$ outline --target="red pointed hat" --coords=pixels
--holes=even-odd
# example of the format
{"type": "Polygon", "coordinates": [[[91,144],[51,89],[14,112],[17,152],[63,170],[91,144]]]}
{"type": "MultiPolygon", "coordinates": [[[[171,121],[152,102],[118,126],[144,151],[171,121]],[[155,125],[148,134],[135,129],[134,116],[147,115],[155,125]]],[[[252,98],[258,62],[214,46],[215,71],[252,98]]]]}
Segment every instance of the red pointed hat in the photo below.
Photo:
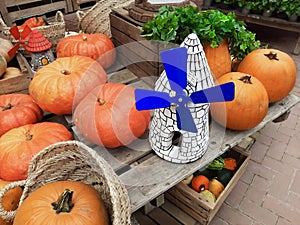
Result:
{"type": "Polygon", "coordinates": [[[51,48],[52,47],[52,43],[38,30],[32,30],[29,36],[24,40],[25,44],[25,50],[29,52],[40,52],[45,51],[51,48]]]}

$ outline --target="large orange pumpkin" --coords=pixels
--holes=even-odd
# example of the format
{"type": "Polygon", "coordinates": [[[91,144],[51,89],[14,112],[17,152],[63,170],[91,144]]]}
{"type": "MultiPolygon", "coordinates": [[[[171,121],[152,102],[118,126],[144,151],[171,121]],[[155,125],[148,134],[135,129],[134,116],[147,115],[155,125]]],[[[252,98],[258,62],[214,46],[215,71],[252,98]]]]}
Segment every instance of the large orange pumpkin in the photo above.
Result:
{"type": "Polygon", "coordinates": [[[81,133],[89,140],[97,144],[110,148],[114,148],[128,144],[138,137],[142,135],[148,127],[150,120],[150,112],[146,110],[144,111],[138,111],[135,106],[134,88],[123,84],[107,83],[98,87],[97,87],[88,94],[79,104],[76,108],[73,115],[74,121],[75,124],[81,133]]]}
{"type": "MultiPolygon", "coordinates": [[[[21,197],[22,193],[23,192],[21,187],[16,187],[7,191],[4,195],[1,203],[4,209],[4,210],[9,211],[16,210],[21,197]]],[[[0,216],[0,225],[11,225],[14,223],[11,221],[7,221],[3,219],[0,216]]],[[[0,179],[0,190],[10,183],[11,182],[5,181],[0,179]]]]}
{"type": "Polygon", "coordinates": [[[271,103],[279,101],[286,97],[293,88],[295,84],[296,78],[296,66],[294,60],[286,53],[279,50],[273,49],[257,49],[248,54],[241,62],[238,67],[237,71],[247,73],[255,77],[261,81],[265,87],[268,93],[269,99],[271,103]]]}
{"type": "Polygon", "coordinates": [[[99,62],[104,68],[108,68],[114,63],[116,56],[114,45],[110,38],[104,34],[98,33],[93,34],[80,34],[66,37],[60,40],[56,48],[57,57],[65,57],[77,55],[86,56],[90,57],[99,62]]]}
{"type": "Polygon", "coordinates": [[[213,48],[211,47],[210,43],[206,42],[203,47],[207,60],[208,64],[213,75],[215,79],[217,79],[221,76],[229,72],[231,72],[231,56],[229,52],[229,48],[228,44],[227,39],[224,39],[222,43],[217,47],[213,48]]]}
{"type": "Polygon", "coordinates": [[[69,57],[59,58],[55,61],[43,67],[36,72],[29,86],[29,92],[32,97],[43,110],[59,115],[66,114],[71,114],[74,106],[92,89],[98,85],[105,83],[107,81],[107,77],[106,73],[100,64],[91,58],[83,56],[75,56],[69,57]]]}
{"type": "Polygon", "coordinates": [[[30,95],[24,94],[7,94],[5,95],[0,95],[0,136],[6,132],[14,128],[22,126],[26,124],[30,124],[38,122],[42,120],[43,114],[40,108],[33,100],[30,95]]]}
{"type": "Polygon", "coordinates": [[[42,123],[29,124],[10,130],[0,137],[0,178],[9,181],[14,181],[23,180],[27,178],[27,174],[28,166],[33,156],[39,152],[46,147],[52,144],[63,141],[72,140],[73,138],[72,134],[67,130],[64,125],[53,122],[40,122],[42,123]]]}
{"type": "Polygon", "coordinates": [[[210,107],[210,111],[213,119],[220,124],[227,128],[234,130],[247,130],[253,128],[259,124],[263,120],[266,115],[268,111],[268,104],[269,104],[267,92],[262,83],[256,78],[251,76],[244,73],[236,72],[230,72],[220,77],[217,81],[218,84],[223,84],[229,82],[234,82],[235,86],[235,97],[233,101],[222,103],[211,103],[210,107]]]}
{"type": "Polygon", "coordinates": [[[14,221],[14,225],[45,225],[43,224],[60,225],[109,225],[109,218],[107,210],[99,193],[92,187],[79,181],[58,181],[49,183],[35,190],[26,198],[17,211],[14,221]]]}

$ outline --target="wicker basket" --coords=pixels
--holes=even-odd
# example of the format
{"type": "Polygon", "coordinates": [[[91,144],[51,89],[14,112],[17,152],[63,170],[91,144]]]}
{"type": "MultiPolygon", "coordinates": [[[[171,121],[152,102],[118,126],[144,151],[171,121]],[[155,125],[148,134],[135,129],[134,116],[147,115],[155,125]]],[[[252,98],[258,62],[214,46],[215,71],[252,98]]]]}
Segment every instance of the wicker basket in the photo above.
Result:
{"type": "MultiPolygon", "coordinates": [[[[47,183],[62,180],[72,180],[81,181],[94,187],[101,195],[110,216],[111,222],[112,225],[131,225],[131,210],[129,197],[126,189],[124,185],[120,183],[118,177],[108,163],[93,150],[82,143],[77,141],[68,141],[51,145],[43,150],[34,157],[30,163],[28,171],[28,176],[27,180],[12,182],[2,189],[0,193],[0,203],[2,203],[2,198],[6,191],[18,186],[23,186],[24,188],[19,205],[23,202],[30,193],[47,183]]],[[[0,216],[5,219],[12,221],[17,211],[5,211],[2,205],[0,204],[0,216]]]]}
{"type": "Polygon", "coordinates": [[[111,37],[110,24],[109,15],[111,11],[112,8],[119,7],[123,7],[128,5],[134,1],[132,0],[99,0],[94,6],[87,11],[86,12],[78,11],[76,13],[77,16],[79,21],[78,26],[79,30],[81,30],[85,33],[101,33],[105,34],[109,37],[111,37]]]}
{"type": "MultiPolygon", "coordinates": [[[[65,35],[65,27],[66,27],[63,14],[60,10],[56,12],[55,21],[53,22],[49,22],[49,25],[32,28],[32,30],[38,29],[53,45],[52,48],[53,53],[54,52],[56,51],[56,47],[58,43],[65,35]]],[[[0,34],[5,38],[11,40],[12,43],[15,44],[19,41],[15,39],[14,38],[10,32],[10,27],[5,24],[5,23],[0,16],[0,34]]],[[[19,49],[20,50],[22,54],[27,55],[29,55],[28,54],[21,45],[19,49]]]]}

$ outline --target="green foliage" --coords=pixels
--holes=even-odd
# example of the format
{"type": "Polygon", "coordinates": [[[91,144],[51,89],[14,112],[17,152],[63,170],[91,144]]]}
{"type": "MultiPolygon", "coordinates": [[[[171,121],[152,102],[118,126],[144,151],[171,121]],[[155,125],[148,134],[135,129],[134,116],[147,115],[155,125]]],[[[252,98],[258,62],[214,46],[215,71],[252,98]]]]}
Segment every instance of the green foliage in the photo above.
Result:
{"type": "Polygon", "coordinates": [[[226,37],[228,41],[230,53],[235,58],[242,59],[249,53],[260,46],[260,41],[255,39],[255,34],[246,29],[245,22],[236,20],[236,15],[232,13],[225,14],[218,10],[202,10],[200,13],[197,7],[190,6],[184,7],[177,7],[163,6],[154,18],[143,25],[142,30],[142,36],[150,40],[157,40],[167,42],[172,42],[180,44],[189,33],[196,33],[203,44],[207,42],[211,43],[211,47],[217,47],[226,37]]]}

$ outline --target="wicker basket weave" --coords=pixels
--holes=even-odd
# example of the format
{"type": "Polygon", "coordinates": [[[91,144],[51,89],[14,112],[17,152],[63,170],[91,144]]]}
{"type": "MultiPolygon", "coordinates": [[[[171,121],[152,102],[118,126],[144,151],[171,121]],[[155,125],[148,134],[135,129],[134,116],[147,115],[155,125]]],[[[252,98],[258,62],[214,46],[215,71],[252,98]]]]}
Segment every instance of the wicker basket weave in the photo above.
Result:
{"type": "MultiPolygon", "coordinates": [[[[37,29],[38,30],[52,43],[52,51],[54,52],[56,51],[56,47],[58,43],[65,35],[66,27],[63,13],[61,11],[57,11],[55,17],[55,21],[51,22],[49,22],[49,25],[36,27],[31,29],[33,30],[37,29]]],[[[9,31],[11,27],[7,26],[0,16],[0,35],[9,40],[15,45],[18,41],[11,35],[10,31],[9,31]]],[[[26,55],[28,54],[21,45],[19,49],[20,50],[22,54],[26,55]]]]}
{"type": "MultiPolygon", "coordinates": [[[[2,198],[7,191],[17,186],[23,186],[24,188],[19,205],[23,202],[30,193],[42,186],[48,183],[61,180],[72,180],[81,181],[94,187],[100,194],[108,211],[112,225],[131,225],[131,211],[130,202],[127,190],[123,184],[121,184],[118,177],[107,162],[93,150],[82,143],[77,141],[68,141],[51,145],[43,150],[34,157],[30,163],[28,171],[28,176],[27,180],[13,182],[4,187],[0,192],[0,203],[2,202],[2,198]]],[[[4,219],[12,221],[17,211],[4,211],[2,204],[0,204],[0,216],[4,219]]]]}
{"type": "Polygon", "coordinates": [[[105,34],[109,37],[111,37],[110,24],[109,15],[111,11],[112,8],[119,7],[123,7],[128,5],[134,1],[132,0],[99,0],[94,6],[85,12],[79,11],[76,12],[79,21],[78,26],[79,30],[81,30],[85,33],[101,33],[105,34]]]}

